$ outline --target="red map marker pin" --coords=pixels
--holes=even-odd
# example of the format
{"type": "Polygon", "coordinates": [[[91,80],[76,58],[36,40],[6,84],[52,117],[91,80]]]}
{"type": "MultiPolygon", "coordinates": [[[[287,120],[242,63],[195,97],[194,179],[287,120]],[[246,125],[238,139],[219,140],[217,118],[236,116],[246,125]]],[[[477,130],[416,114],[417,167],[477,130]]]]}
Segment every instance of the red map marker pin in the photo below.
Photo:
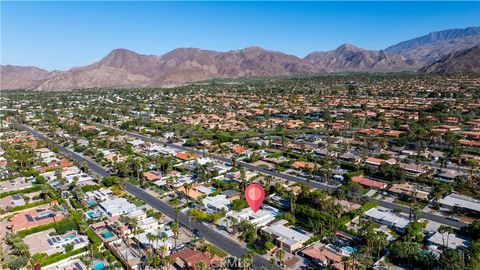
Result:
{"type": "Polygon", "coordinates": [[[265,192],[263,188],[260,184],[254,183],[255,184],[251,184],[246,188],[245,193],[245,197],[248,204],[254,213],[258,211],[262,204],[265,196],[265,192]]]}

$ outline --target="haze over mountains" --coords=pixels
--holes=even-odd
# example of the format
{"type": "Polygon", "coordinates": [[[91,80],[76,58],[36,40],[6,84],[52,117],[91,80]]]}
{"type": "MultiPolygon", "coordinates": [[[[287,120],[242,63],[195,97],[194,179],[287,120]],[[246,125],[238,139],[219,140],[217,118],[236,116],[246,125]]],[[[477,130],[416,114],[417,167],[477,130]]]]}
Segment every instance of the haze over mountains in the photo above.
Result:
{"type": "Polygon", "coordinates": [[[480,27],[471,27],[464,29],[454,29],[436,32],[400,43],[378,51],[361,49],[350,44],[345,44],[332,51],[322,52],[313,52],[302,58],[280,52],[266,50],[258,47],[252,47],[224,52],[187,48],[176,49],[161,56],[140,54],[124,49],[116,49],[99,61],[90,65],[73,68],[67,71],[57,71],[49,72],[36,67],[1,66],[0,89],[70,90],[75,89],[121,87],[149,87],[172,86],[215,78],[230,78],[256,76],[273,76],[310,74],[330,72],[364,72],[413,71],[423,67],[420,72],[429,73],[440,73],[479,72],[480,61],[471,61],[478,58],[478,49],[468,51],[473,47],[480,44],[480,27]],[[463,53],[458,52],[467,50],[463,53]]]}

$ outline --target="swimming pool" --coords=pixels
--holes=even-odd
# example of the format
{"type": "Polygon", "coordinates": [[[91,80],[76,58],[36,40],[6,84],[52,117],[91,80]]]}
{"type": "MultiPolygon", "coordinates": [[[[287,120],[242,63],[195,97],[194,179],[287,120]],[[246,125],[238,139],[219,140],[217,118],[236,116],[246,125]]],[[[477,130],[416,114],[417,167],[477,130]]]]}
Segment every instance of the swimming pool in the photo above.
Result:
{"type": "Polygon", "coordinates": [[[108,238],[113,237],[113,233],[109,231],[105,231],[107,232],[103,232],[102,235],[104,238],[108,238]]]}
{"type": "Polygon", "coordinates": [[[342,247],[342,251],[345,253],[350,254],[354,253],[356,250],[355,248],[348,246],[346,247],[342,247]]]}
{"type": "Polygon", "coordinates": [[[89,216],[89,217],[93,219],[95,217],[95,213],[93,211],[89,211],[85,213],[89,216]]]}
{"type": "Polygon", "coordinates": [[[105,265],[101,262],[94,262],[94,270],[105,270],[107,269],[105,265]]]}

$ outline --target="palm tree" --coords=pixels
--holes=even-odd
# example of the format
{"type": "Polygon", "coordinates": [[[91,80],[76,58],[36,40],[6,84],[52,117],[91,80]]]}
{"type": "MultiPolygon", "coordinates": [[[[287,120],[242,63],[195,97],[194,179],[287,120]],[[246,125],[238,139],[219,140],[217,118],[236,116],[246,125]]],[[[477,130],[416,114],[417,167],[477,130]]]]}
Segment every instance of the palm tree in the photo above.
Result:
{"type": "Polygon", "coordinates": [[[438,232],[442,234],[442,239],[444,247],[448,248],[449,242],[449,236],[452,232],[453,234],[453,228],[449,226],[441,225],[438,230],[438,232]],[[445,244],[445,242],[445,232],[447,235],[447,239],[445,244]]]}
{"type": "Polygon", "coordinates": [[[197,263],[195,267],[196,270],[208,270],[209,268],[209,267],[205,262],[201,261],[197,263]]]}
{"type": "Polygon", "coordinates": [[[377,260],[379,260],[381,255],[381,251],[387,246],[389,242],[388,241],[386,234],[382,232],[377,232],[377,240],[376,244],[378,248],[377,252],[377,260]]]}
{"type": "Polygon", "coordinates": [[[167,270],[171,268],[170,267],[173,263],[173,258],[170,256],[165,256],[163,259],[165,265],[167,270]]]}
{"type": "Polygon", "coordinates": [[[179,228],[180,230],[178,222],[175,222],[171,227],[173,233],[174,239],[174,247],[175,249],[177,245],[177,241],[179,234],[179,228]]]}
{"type": "Polygon", "coordinates": [[[350,257],[348,256],[343,256],[342,259],[342,261],[344,265],[344,270],[348,270],[350,267],[352,262],[350,257]]]}
{"type": "Polygon", "coordinates": [[[242,183],[242,187],[243,191],[245,191],[247,183],[246,175],[246,171],[245,168],[242,167],[240,170],[241,179],[242,183]]]}
{"type": "Polygon", "coordinates": [[[116,233],[118,233],[120,228],[120,223],[117,221],[116,220],[113,224],[112,223],[113,227],[116,233]]]}
{"type": "Polygon", "coordinates": [[[281,247],[277,252],[276,254],[282,266],[284,265],[283,259],[284,259],[285,252],[281,247]]]}
{"type": "Polygon", "coordinates": [[[231,158],[232,162],[232,167],[235,168],[237,167],[237,158],[238,157],[234,156],[231,158]]]}
{"type": "Polygon", "coordinates": [[[192,185],[191,183],[185,183],[183,186],[184,188],[187,201],[187,205],[188,204],[190,199],[189,194],[190,189],[191,191],[192,185]]]}
{"type": "Polygon", "coordinates": [[[376,234],[374,230],[370,228],[364,232],[363,237],[365,238],[367,245],[367,251],[370,256],[372,253],[373,246],[377,239],[376,238],[376,234]]]}
{"type": "Polygon", "coordinates": [[[351,262],[352,270],[353,270],[357,267],[356,266],[358,263],[360,255],[358,250],[355,250],[351,255],[351,262]]]}
{"type": "Polygon", "coordinates": [[[273,176],[269,175],[268,175],[264,177],[266,178],[265,179],[267,186],[268,187],[270,186],[273,179],[273,176]]]}
{"type": "Polygon", "coordinates": [[[269,261],[270,267],[271,265],[271,270],[273,270],[273,266],[275,265],[275,258],[274,257],[270,257],[269,261]]]}
{"type": "Polygon", "coordinates": [[[138,223],[136,218],[134,218],[130,220],[129,225],[133,231],[133,233],[135,236],[138,232],[138,223]]]}
{"type": "Polygon", "coordinates": [[[232,218],[231,221],[231,226],[234,230],[235,232],[235,228],[237,224],[238,226],[238,220],[236,218],[232,218]]]}
{"type": "Polygon", "coordinates": [[[470,159],[466,161],[467,165],[469,168],[469,175],[470,173],[468,184],[469,182],[469,186],[472,187],[475,185],[476,176],[476,172],[479,168],[478,160],[470,159]]]}
{"type": "Polygon", "coordinates": [[[295,194],[294,193],[290,193],[290,212],[291,212],[293,216],[295,216],[296,202],[297,199],[295,194]]]}
{"type": "Polygon", "coordinates": [[[155,249],[158,255],[159,251],[158,253],[159,249],[158,247],[159,247],[158,243],[160,239],[160,235],[156,234],[152,234],[154,235],[155,247],[154,251],[155,249]]]}
{"type": "Polygon", "coordinates": [[[175,221],[178,225],[179,216],[179,213],[180,211],[178,207],[178,205],[176,205],[175,208],[175,213],[176,219],[175,217],[175,221]]]}
{"type": "Polygon", "coordinates": [[[153,251],[153,241],[155,241],[156,236],[152,233],[147,233],[146,235],[147,241],[148,239],[149,244],[153,251]]]}
{"type": "Polygon", "coordinates": [[[130,217],[123,215],[119,217],[119,221],[123,224],[128,224],[130,221],[130,217]]]}
{"type": "Polygon", "coordinates": [[[161,262],[159,257],[153,253],[147,253],[147,255],[145,257],[145,266],[156,268],[158,268],[159,267],[161,262]]]}
{"type": "Polygon", "coordinates": [[[241,260],[244,268],[246,269],[250,269],[253,263],[253,260],[255,256],[255,253],[253,251],[249,251],[249,252],[241,256],[241,260]]]}
{"type": "Polygon", "coordinates": [[[168,236],[165,232],[162,232],[162,233],[158,235],[159,240],[162,241],[163,246],[162,246],[163,248],[162,253],[162,257],[166,256],[165,255],[164,253],[167,251],[168,251],[167,245],[165,244],[167,244],[168,236]]]}

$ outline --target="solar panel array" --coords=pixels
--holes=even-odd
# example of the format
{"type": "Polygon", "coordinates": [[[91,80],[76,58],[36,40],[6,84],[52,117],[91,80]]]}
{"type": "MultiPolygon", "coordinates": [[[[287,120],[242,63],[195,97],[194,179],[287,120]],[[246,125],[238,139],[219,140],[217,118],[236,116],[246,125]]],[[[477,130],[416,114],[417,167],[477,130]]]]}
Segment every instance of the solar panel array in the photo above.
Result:
{"type": "Polygon", "coordinates": [[[83,270],[84,269],[80,263],[76,262],[74,264],[74,269],[72,270],[83,270]]]}
{"type": "Polygon", "coordinates": [[[58,236],[54,236],[56,237],[52,237],[48,239],[47,238],[47,242],[52,246],[56,244],[62,240],[62,238],[58,236]]]}
{"type": "Polygon", "coordinates": [[[49,215],[44,215],[35,217],[35,220],[38,221],[50,218],[54,216],[53,214],[47,214],[49,215]]]}

